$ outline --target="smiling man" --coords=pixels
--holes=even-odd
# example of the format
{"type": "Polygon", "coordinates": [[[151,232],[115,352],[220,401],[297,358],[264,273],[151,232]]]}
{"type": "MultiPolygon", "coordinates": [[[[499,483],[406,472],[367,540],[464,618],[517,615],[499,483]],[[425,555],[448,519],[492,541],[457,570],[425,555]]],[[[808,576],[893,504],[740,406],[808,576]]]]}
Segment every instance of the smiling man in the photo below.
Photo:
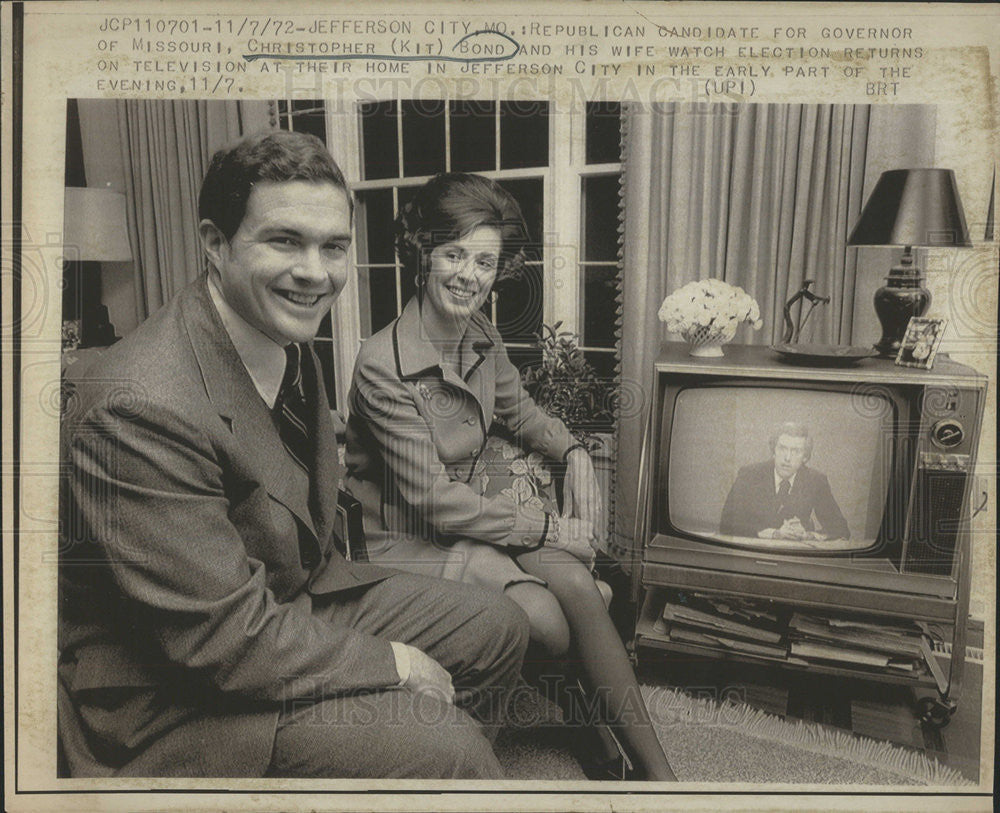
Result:
{"type": "Polygon", "coordinates": [[[70,776],[499,777],[503,774],[489,744],[508,690],[517,677],[527,638],[527,618],[511,601],[474,588],[346,560],[333,530],[340,474],[333,427],[312,340],[347,279],[353,205],[340,170],[317,138],[277,131],[250,137],[214,155],[199,196],[199,229],[209,271],[104,355],[77,388],[73,420],[64,424],[64,452],[71,474],[64,490],[60,579],[59,735],[70,776]]]}

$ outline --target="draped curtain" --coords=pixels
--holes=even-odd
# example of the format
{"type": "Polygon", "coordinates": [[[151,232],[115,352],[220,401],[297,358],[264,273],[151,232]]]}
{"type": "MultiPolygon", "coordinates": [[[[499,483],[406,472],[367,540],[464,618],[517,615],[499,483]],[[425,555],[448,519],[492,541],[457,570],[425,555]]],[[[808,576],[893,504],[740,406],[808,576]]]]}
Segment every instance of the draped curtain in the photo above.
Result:
{"type": "Polygon", "coordinates": [[[122,100],[117,102],[117,108],[126,194],[129,202],[131,243],[136,249],[135,305],[140,322],[166,302],[199,274],[203,266],[197,226],[197,194],[213,152],[242,133],[240,105],[220,101],[122,100]]]}
{"type": "MultiPolygon", "coordinates": [[[[765,326],[758,333],[741,326],[735,341],[767,345],[781,338],[783,304],[809,279],[816,280],[811,290],[832,300],[812,313],[801,341],[848,344],[855,340],[855,305],[870,312],[872,296],[858,293],[858,251],[847,247],[847,237],[871,187],[872,170],[903,166],[897,149],[884,148],[896,136],[926,143],[926,136],[914,137],[913,116],[882,115],[865,105],[670,105],[627,105],[623,121],[624,187],[622,381],[648,408],[653,364],[661,342],[669,337],[656,314],[665,295],[691,280],[718,278],[742,287],[759,302],[765,326]]],[[[615,547],[620,554],[632,550],[643,416],[634,410],[620,416],[617,432],[615,547]]]]}

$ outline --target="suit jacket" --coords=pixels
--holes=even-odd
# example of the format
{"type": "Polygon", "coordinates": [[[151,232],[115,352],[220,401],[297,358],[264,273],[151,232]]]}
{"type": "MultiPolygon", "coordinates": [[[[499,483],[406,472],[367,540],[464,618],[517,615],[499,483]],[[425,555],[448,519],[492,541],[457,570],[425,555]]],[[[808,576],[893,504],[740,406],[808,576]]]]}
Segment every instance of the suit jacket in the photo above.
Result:
{"type": "Polygon", "coordinates": [[[725,502],[720,523],[720,533],[738,536],[756,537],[761,530],[768,528],[779,528],[786,517],[797,516],[808,531],[816,530],[813,515],[817,519],[823,532],[831,538],[849,538],[849,528],[834,498],[826,476],[803,465],[796,474],[793,486],[785,501],[785,516],[780,515],[780,500],[775,491],[773,461],[769,460],[741,468],[725,502]]]}
{"type": "MultiPolygon", "coordinates": [[[[310,613],[313,598],[355,588],[387,577],[393,571],[345,561],[334,543],[332,528],[339,476],[335,438],[322,383],[312,420],[316,449],[316,518],[309,510],[307,477],[285,452],[269,409],[257,392],[223,326],[202,278],[105,354],[80,383],[67,415],[65,445],[70,465],[69,489],[63,489],[63,539],[60,561],[60,734],[75,773],[250,775],[263,773],[268,763],[280,703],[397,684],[398,676],[389,642],[348,628],[335,628],[310,613]],[[84,720],[76,713],[84,707],[103,711],[84,720]]],[[[309,352],[307,371],[320,380],[317,359],[309,352]]]]}
{"type": "Polygon", "coordinates": [[[462,375],[442,366],[439,351],[422,335],[417,298],[409,301],[398,319],[363,343],[357,359],[350,396],[350,415],[347,427],[345,488],[363,503],[367,543],[372,547],[403,534],[445,542],[457,538],[470,538],[500,546],[527,547],[540,541],[547,521],[543,510],[517,504],[508,496],[483,497],[482,489],[474,487],[473,475],[495,415],[523,445],[560,462],[575,440],[562,422],[542,412],[523,389],[518,371],[509,360],[497,329],[480,311],[473,314],[461,343],[462,375]]]}

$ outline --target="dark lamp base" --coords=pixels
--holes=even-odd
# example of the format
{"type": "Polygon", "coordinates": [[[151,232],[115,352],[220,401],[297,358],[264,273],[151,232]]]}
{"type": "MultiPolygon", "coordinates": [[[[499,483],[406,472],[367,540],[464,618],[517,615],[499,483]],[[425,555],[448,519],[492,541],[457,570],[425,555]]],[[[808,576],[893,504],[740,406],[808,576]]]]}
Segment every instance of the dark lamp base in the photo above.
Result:
{"type": "Polygon", "coordinates": [[[912,255],[907,251],[903,256],[901,265],[892,268],[885,285],[877,290],[874,297],[874,307],[882,328],[882,337],[874,346],[881,357],[895,358],[903,339],[910,318],[923,315],[931,302],[930,292],[921,286],[922,278],[918,269],[914,267],[912,255]]]}

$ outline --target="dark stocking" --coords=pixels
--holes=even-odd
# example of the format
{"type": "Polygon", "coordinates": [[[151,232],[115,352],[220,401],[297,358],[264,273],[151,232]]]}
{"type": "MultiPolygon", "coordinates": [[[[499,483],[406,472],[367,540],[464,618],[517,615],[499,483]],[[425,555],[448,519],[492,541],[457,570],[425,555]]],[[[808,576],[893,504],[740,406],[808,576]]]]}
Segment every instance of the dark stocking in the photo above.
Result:
{"type": "Polygon", "coordinates": [[[545,580],[551,592],[556,596],[569,624],[573,649],[578,659],[585,687],[591,698],[597,700],[601,717],[612,729],[624,747],[636,769],[638,777],[654,780],[676,780],[653,729],[627,654],[591,575],[583,564],[563,551],[543,548],[537,551],[519,556],[517,560],[526,571],[545,580]]]}

